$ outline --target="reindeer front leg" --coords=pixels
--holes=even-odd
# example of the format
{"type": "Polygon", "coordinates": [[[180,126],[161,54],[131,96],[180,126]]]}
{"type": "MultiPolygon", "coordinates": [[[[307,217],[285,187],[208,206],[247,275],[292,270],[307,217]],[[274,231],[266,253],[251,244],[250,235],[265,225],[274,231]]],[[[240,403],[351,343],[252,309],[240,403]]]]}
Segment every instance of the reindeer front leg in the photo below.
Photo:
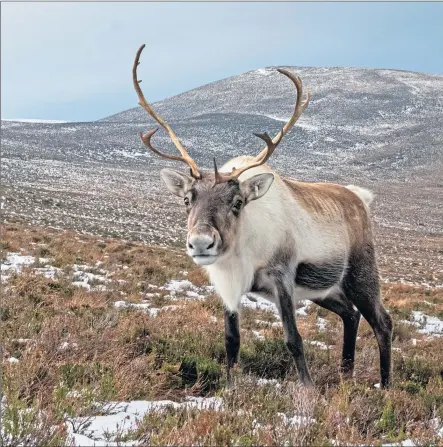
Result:
{"type": "Polygon", "coordinates": [[[225,309],[224,313],[225,333],[225,344],[227,356],[227,382],[229,387],[231,384],[231,377],[230,370],[238,360],[238,356],[240,345],[239,317],[238,312],[232,312],[226,309],[225,309]]]}
{"type": "Polygon", "coordinates": [[[286,346],[291,353],[296,364],[300,382],[305,386],[313,386],[313,385],[305,359],[302,339],[298,331],[295,318],[294,305],[293,306],[292,296],[282,284],[282,287],[278,287],[278,307],[283,326],[285,337],[286,346]]]}
{"type": "Polygon", "coordinates": [[[292,279],[294,276],[287,266],[287,262],[284,264],[275,262],[275,264],[265,268],[256,271],[251,291],[261,295],[270,301],[276,303],[281,318],[285,336],[286,345],[293,357],[297,368],[300,382],[306,386],[313,386],[305,359],[302,340],[296,325],[294,306],[292,298],[293,294],[293,288],[292,279]]]}

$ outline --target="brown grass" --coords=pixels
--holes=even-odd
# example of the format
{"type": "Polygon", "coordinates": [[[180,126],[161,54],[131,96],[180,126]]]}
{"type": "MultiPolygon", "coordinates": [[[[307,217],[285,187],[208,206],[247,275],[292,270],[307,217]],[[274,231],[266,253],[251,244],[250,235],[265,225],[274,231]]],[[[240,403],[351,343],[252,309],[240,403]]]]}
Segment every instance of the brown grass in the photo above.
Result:
{"type": "Polygon", "coordinates": [[[355,379],[344,381],[339,372],[342,330],[340,319],[312,304],[307,317],[297,319],[317,390],[309,391],[299,389],[293,363],[284,345],[281,327],[270,325],[276,318],[265,311],[243,310],[241,327],[242,347],[235,388],[225,392],[223,310],[219,299],[213,294],[202,300],[165,298],[166,292],[151,286],[162,286],[167,280],[187,277],[196,287],[207,284],[203,271],[192,265],[182,250],[169,250],[121,240],[105,239],[54,230],[7,224],[3,229],[2,246],[11,251],[52,258],[64,273],[54,280],[33,274],[31,267],[12,277],[2,289],[1,316],[1,335],[3,342],[3,390],[10,409],[35,408],[36,414],[44,414],[45,424],[41,424],[37,416],[27,425],[19,424],[23,432],[45,444],[64,442],[66,415],[76,416],[96,414],[91,402],[115,400],[164,399],[180,400],[186,395],[221,395],[225,404],[222,411],[170,410],[167,415],[148,414],[131,437],[153,444],[195,444],[280,445],[287,441],[294,445],[309,444],[328,444],[332,439],[344,443],[369,444],[413,438],[423,443],[439,443],[429,420],[443,417],[443,337],[431,339],[401,321],[409,318],[411,310],[421,310],[429,315],[442,316],[443,290],[392,284],[383,284],[384,301],[395,321],[393,361],[394,383],[392,390],[386,392],[373,387],[379,380],[377,347],[373,333],[366,321],[361,321],[357,346],[355,379]],[[87,264],[92,269],[103,269],[110,273],[106,291],[89,291],[72,285],[73,264],[87,264]],[[153,317],[140,310],[114,308],[114,301],[143,302],[152,291],[160,294],[149,299],[153,308],[172,303],[179,307],[153,317]],[[283,421],[279,413],[298,414],[314,420],[296,429],[283,421]],[[281,386],[256,386],[256,377],[277,378],[281,386]],[[326,332],[320,331],[316,323],[318,315],[327,320],[326,332]],[[321,341],[332,348],[323,350],[309,344],[309,340],[321,341]],[[251,331],[259,331],[266,340],[258,340],[251,331]],[[82,397],[71,397],[69,391],[79,391],[82,397]],[[8,363],[10,356],[18,358],[20,363],[8,363]],[[189,379],[189,369],[195,370],[195,377],[189,379]],[[50,426],[60,427],[55,433],[51,432],[50,426]]]}

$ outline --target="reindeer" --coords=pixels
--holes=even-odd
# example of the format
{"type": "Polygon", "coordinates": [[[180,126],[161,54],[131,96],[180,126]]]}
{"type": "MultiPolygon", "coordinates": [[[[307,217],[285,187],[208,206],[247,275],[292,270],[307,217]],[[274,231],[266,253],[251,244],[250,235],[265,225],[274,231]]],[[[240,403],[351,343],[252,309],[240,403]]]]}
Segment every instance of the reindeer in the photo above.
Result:
{"type": "Polygon", "coordinates": [[[297,97],[293,115],[272,140],[267,133],[254,134],[265,142],[266,146],[256,157],[242,156],[229,160],[219,171],[214,158],[214,173],[200,170],[171,128],[147,103],[137,79],[137,68],[144,45],[138,49],[133,66],[133,82],[140,104],[169,135],[181,155],[166,155],[152,145],[151,138],[158,129],[140,134],[142,142],[153,152],[161,157],[186,163],[190,169],[189,174],[170,169],[162,169],[161,177],[169,191],[182,198],[188,216],[187,253],[195,263],[204,267],[224,304],[225,344],[227,355],[227,381],[231,383],[230,369],[237,363],[240,344],[239,319],[239,308],[241,297],[246,294],[256,294],[276,304],[282,321],[286,345],[294,359],[300,382],[306,386],[313,386],[304,355],[302,339],[297,329],[294,308],[298,300],[309,300],[341,317],[344,329],[341,370],[345,378],[353,375],[357,331],[361,314],[370,323],[379,345],[381,386],[386,388],[390,385],[392,321],[381,302],[379,279],[375,255],[369,208],[372,198],[371,192],[357,186],[326,183],[309,183],[282,177],[265,164],[283,138],[294,125],[308,105],[310,97],[309,90],[303,102],[302,80],[285,69],[276,70],[292,81],[297,91],[297,97]]]}

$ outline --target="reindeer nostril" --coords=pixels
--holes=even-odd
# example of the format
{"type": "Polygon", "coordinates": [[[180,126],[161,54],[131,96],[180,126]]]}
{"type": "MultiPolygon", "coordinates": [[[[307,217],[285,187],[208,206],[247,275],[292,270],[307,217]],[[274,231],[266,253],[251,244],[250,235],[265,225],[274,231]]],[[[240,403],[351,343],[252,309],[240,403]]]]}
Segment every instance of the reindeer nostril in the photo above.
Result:
{"type": "Polygon", "coordinates": [[[209,249],[213,248],[215,244],[215,240],[213,240],[213,242],[206,248],[209,249]]]}
{"type": "Polygon", "coordinates": [[[188,243],[188,248],[190,249],[194,249],[194,246],[190,243],[188,243]]]}

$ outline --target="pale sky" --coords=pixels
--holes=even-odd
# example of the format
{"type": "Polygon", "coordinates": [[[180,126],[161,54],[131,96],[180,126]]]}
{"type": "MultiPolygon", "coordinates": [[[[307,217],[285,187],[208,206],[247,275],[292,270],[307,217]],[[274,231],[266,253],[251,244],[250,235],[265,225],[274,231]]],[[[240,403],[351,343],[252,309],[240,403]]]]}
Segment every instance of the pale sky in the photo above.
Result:
{"type": "Polygon", "coordinates": [[[258,68],[277,65],[312,66],[344,66],[399,69],[443,75],[443,3],[36,3],[7,3],[1,2],[1,118],[27,118],[84,121],[99,119],[138,105],[132,85],[131,70],[135,52],[141,44],[146,43],[139,70],[145,95],[150,103],[220,79],[258,68]]]}

